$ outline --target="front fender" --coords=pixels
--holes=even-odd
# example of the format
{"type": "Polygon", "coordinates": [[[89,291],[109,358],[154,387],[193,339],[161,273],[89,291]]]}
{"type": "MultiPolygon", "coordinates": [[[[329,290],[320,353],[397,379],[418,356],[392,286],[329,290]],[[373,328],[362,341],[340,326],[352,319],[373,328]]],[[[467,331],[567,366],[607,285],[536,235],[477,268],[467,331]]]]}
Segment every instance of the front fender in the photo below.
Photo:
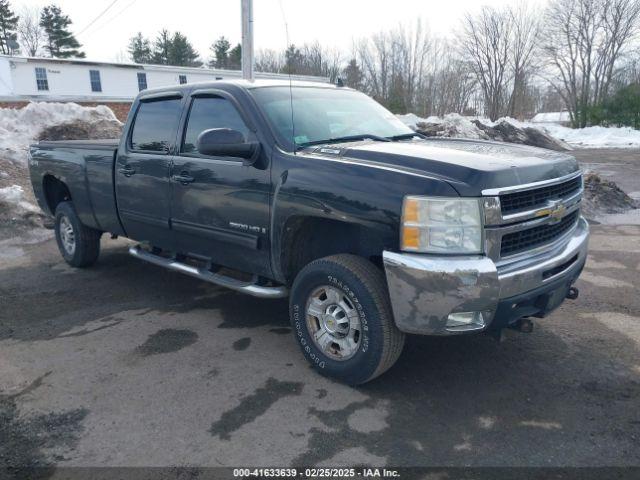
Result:
{"type": "Polygon", "coordinates": [[[271,221],[272,269],[277,280],[284,281],[286,276],[283,270],[283,240],[289,227],[299,219],[312,218],[342,223],[350,228],[358,228],[362,251],[354,253],[382,255],[383,250],[397,251],[399,246],[399,228],[403,199],[405,195],[457,196],[456,191],[444,180],[351,162],[347,159],[338,160],[326,158],[284,154],[280,152],[274,156],[272,167],[273,191],[271,209],[271,221]]]}

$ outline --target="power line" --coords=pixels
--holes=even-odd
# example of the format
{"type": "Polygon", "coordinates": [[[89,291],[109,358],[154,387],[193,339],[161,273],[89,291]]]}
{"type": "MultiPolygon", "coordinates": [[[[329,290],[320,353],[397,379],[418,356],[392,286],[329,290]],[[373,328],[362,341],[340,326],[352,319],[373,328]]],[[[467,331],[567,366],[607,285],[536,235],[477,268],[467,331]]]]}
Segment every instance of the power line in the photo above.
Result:
{"type": "Polygon", "coordinates": [[[137,0],[132,0],[130,3],[125,6],[111,17],[92,31],[89,35],[96,33],[114,20],[127,10],[134,4],[135,4],[137,0]]]}
{"type": "Polygon", "coordinates": [[[105,14],[118,0],[112,0],[112,2],[101,12],[88,24],[77,34],[78,36],[82,34],[105,14]]]}

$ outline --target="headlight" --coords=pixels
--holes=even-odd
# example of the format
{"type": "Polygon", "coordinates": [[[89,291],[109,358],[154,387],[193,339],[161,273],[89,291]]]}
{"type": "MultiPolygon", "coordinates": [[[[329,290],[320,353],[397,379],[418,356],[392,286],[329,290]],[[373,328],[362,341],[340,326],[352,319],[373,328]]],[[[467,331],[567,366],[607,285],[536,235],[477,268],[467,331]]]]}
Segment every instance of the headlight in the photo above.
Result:
{"type": "Polygon", "coordinates": [[[463,254],[482,253],[482,240],[481,205],[478,198],[454,198],[407,196],[404,200],[403,207],[401,237],[401,249],[407,251],[433,253],[463,254]]]}

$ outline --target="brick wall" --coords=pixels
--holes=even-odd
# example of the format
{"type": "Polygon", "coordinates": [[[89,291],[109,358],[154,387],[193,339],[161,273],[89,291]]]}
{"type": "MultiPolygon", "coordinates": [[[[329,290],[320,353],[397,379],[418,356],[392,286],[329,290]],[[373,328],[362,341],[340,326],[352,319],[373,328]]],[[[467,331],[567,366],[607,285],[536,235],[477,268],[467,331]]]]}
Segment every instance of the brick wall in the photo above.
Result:
{"type": "MultiPolygon", "coordinates": [[[[110,108],[114,113],[114,114],[120,121],[125,122],[131,106],[131,102],[102,102],[104,103],[96,102],[73,102],[88,107],[94,107],[100,105],[104,105],[110,108]]],[[[22,108],[27,105],[30,101],[0,101],[0,108],[22,108]]]]}

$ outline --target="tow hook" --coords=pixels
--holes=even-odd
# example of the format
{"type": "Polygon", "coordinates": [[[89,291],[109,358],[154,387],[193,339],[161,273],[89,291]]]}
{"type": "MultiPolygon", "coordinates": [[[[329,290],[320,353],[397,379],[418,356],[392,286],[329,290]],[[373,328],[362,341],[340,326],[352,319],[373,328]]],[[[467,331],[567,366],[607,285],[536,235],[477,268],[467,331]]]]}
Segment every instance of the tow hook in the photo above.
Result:
{"type": "Polygon", "coordinates": [[[567,290],[566,298],[572,300],[574,300],[578,298],[579,294],[579,290],[575,287],[570,287],[568,291],[567,290]]]}
{"type": "Polygon", "coordinates": [[[513,327],[518,331],[522,333],[531,333],[533,332],[533,328],[534,326],[532,321],[528,318],[522,318],[516,322],[513,327]]]}

